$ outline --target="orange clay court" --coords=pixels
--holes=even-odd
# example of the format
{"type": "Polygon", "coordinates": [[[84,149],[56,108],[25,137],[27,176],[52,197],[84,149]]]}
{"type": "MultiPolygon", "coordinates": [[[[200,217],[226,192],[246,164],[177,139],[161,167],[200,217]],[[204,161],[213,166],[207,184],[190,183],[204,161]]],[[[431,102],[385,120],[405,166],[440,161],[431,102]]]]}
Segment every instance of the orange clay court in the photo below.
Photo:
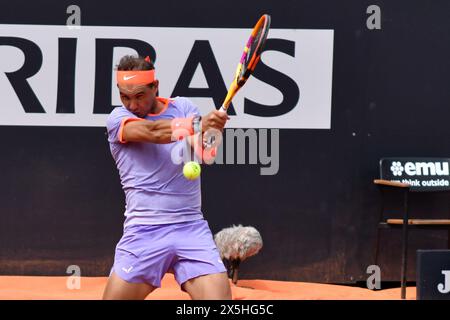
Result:
{"type": "MultiPolygon", "coordinates": [[[[312,283],[263,280],[239,280],[238,285],[231,283],[233,300],[400,300],[400,288],[389,289],[374,291],[363,288],[347,286],[312,283]]],[[[101,299],[107,279],[106,277],[82,277],[80,283],[80,289],[69,290],[66,285],[68,277],[28,276],[0,276],[0,299],[27,300],[96,300],[101,299]]],[[[166,274],[162,282],[162,286],[147,297],[148,300],[190,300],[189,295],[180,289],[172,274],[166,274]]],[[[406,296],[407,300],[416,300],[416,287],[408,287],[406,296]]]]}

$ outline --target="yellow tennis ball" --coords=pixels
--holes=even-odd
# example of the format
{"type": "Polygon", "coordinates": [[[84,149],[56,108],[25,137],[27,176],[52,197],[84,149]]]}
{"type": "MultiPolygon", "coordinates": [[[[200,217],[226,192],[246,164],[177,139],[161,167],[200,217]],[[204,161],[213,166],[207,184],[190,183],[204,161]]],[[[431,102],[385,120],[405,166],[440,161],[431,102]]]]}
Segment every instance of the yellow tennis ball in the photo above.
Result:
{"type": "Polygon", "coordinates": [[[200,166],[197,162],[191,161],[185,164],[183,168],[183,173],[186,179],[187,178],[189,180],[193,180],[199,177],[199,176],[201,172],[201,168],[200,166]]]}

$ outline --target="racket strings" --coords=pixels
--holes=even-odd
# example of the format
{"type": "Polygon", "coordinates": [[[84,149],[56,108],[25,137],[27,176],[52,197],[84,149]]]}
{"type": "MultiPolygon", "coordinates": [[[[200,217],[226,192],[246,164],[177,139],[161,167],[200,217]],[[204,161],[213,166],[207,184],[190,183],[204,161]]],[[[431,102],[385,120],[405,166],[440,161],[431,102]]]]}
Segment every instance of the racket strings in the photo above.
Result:
{"type": "Polygon", "coordinates": [[[257,28],[252,34],[249,39],[245,48],[243,55],[241,59],[240,66],[236,75],[236,82],[238,86],[242,86],[248,78],[258,62],[259,62],[259,56],[262,50],[263,45],[266,39],[270,22],[266,17],[264,23],[258,23],[257,28]]]}
{"type": "Polygon", "coordinates": [[[233,98],[238,91],[246,82],[254,70],[259,61],[266,40],[268,35],[271,20],[270,15],[264,14],[258,21],[256,25],[253,29],[251,35],[247,41],[247,42],[235,73],[235,77],[227,93],[221,109],[226,112],[233,98]]]}

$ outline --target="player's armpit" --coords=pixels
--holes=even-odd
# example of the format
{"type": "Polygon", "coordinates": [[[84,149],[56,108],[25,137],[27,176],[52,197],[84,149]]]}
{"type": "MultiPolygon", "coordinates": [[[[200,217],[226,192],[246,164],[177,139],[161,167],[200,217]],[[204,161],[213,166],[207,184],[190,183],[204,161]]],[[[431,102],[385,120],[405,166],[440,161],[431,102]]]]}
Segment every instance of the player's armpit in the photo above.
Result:
{"type": "Polygon", "coordinates": [[[145,119],[135,118],[127,118],[129,119],[124,119],[119,132],[119,141],[123,143],[130,142],[148,142],[160,144],[164,144],[173,142],[172,138],[171,121],[169,120],[162,120],[150,121],[145,119]]]}

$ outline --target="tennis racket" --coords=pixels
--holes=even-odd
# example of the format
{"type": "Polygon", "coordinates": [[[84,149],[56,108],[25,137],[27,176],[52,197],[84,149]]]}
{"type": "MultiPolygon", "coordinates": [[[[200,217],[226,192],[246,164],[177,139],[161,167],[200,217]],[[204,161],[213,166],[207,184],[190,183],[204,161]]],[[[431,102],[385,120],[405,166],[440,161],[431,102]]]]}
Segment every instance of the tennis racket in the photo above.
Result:
{"type": "MultiPolygon", "coordinates": [[[[256,66],[260,60],[261,54],[268,35],[271,21],[270,15],[264,14],[258,21],[253,29],[249,39],[248,40],[236,70],[235,77],[229,88],[229,89],[220,109],[221,112],[226,112],[233,98],[236,94],[244,85],[250,76],[254,71],[256,66]]],[[[210,148],[218,146],[221,141],[221,137],[211,131],[207,131],[204,135],[204,146],[210,148]]]]}
{"type": "Polygon", "coordinates": [[[250,37],[248,40],[239,63],[237,67],[235,77],[231,85],[220,109],[220,111],[226,112],[233,98],[236,94],[243,86],[253,72],[260,59],[261,54],[268,35],[271,21],[270,15],[264,14],[258,21],[253,29],[250,37]]]}

